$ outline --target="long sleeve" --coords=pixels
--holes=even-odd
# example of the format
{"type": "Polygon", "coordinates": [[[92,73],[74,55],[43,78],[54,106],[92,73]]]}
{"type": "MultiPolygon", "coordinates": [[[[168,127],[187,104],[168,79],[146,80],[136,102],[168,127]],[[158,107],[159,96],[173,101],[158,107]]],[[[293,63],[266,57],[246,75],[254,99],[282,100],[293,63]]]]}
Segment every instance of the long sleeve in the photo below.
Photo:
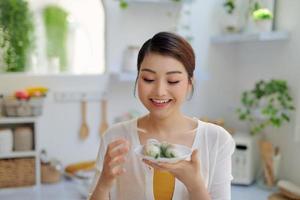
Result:
{"type": "Polygon", "coordinates": [[[104,158],[106,150],[106,146],[104,138],[102,136],[99,149],[97,156],[96,163],[96,170],[95,175],[90,188],[89,192],[88,199],[90,199],[90,197],[95,189],[95,188],[100,177],[102,171],[104,158]]]}
{"type": "Polygon", "coordinates": [[[213,171],[214,175],[213,173],[212,183],[209,191],[211,196],[212,200],[230,200],[231,198],[231,181],[233,178],[231,174],[232,165],[231,162],[231,157],[233,153],[235,148],[235,144],[234,141],[230,135],[226,132],[227,137],[225,142],[219,141],[220,147],[217,151],[214,170],[213,171]]]}

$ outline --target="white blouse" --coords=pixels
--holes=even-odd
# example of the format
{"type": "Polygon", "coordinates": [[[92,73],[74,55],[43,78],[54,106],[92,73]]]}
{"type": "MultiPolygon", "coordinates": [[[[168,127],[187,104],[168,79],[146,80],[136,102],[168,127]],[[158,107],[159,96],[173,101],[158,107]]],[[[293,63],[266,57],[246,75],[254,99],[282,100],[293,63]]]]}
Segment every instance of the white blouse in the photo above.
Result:
{"type": "MultiPolygon", "coordinates": [[[[97,158],[97,171],[90,190],[90,195],[91,195],[96,185],[101,173],[106,149],[108,144],[117,139],[124,138],[131,142],[131,148],[127,157],[127,162],[123,165],[127,172],[116,179],[117,180],[110,192],[110,200],[131,200],[135,199],[144,200],[154,200],[153,189],[153,169],[149,168],[134,152],[134,147],[141,144],[140,143],[137,130],[137,118],[129,121],[123,122],[115,125],[108,130],[103,138],[102,138],[97,158]]],[[[231,171],[231,156],[235,148],[235,143],[231,136],[226,130],[219,126],[198,120],[198,125],[192,148],[193,149],[198,149],[201,168],[201,174],[212,200],[231,200],[231,191],[230,187],[232,178],[231,171]]],[[[173,196],[173,200],[185,200],[189,199],[189,195],[185,185],[176,179],[175,182],[175,187],[173,196]]]]}

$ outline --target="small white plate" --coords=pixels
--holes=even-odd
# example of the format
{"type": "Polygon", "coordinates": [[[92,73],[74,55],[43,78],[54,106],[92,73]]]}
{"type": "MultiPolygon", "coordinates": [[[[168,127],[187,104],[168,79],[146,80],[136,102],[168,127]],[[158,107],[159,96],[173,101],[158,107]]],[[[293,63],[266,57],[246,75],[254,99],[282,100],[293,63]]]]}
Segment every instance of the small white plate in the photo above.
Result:
{"type": "Polygon", "coordinates": [[[155,158],[148,156],[144,155],[143,152],[143,146],[141,145],[137,145],[139,146],[135,147],[134,151],[140,158],[145,159],[146,159],[155,163],[161,162],[170,163],[174,163],[178,162],[182,160],[186,160],[190,158],[192,151],[191,149],[187,147],[182,145],[174,144],[175,148],[179,151],[181,155],[179,157],[173,158],[164,158],[158,157],[160,158],[155,158]]]}

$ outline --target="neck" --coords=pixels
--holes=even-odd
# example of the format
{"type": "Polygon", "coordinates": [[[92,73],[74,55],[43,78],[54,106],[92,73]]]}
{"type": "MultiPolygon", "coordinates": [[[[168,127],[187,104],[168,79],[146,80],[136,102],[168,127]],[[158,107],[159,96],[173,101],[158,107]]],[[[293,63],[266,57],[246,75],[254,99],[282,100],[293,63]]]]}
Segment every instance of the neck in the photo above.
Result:
{"type": "Polygon", "coordinates": [[[166,137],[170,135],[171,134],[183,132],[190,129],[190,119],[182,114],[175,115],[164,118],[159,118],[155,117],[150,114],[149,114],[145,116],[145,125],[146,129],[157,136],[166,137]]]}

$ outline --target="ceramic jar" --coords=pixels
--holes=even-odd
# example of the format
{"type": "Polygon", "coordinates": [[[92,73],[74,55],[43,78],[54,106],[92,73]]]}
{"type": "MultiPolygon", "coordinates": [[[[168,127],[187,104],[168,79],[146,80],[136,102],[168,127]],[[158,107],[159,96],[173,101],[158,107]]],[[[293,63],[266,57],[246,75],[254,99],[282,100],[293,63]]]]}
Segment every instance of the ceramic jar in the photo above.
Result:
{"type": "Polygon", "coordinates": [[[221,7],[220,12],[218,12],[219,14],[219,21],[221,28],[221,32],[226,33],[236,33],[244,31],[245,28],[247,24],[249,5],[250,5],[248,0],[238,0],[232,1],[233,7],[232,7],[225,3],[231,2],[227,0],[222,0],[220,1],[221,7]]]}
{"type": "Polygon", "coordinates": [[[12,152],[13,148],[13,134],[11,129],[0,129],[0,154],[3,153],[7,153],[12,152]]]}
{"type": "Polygon", "coordinates": [[[15,128],[14,133],[14,150],[17,151],[29,151],[33,150],[33,132],[31,128],[29,127],[25,127],[19,127],[15,128]]]}
{"type": "Polygon", "coordinates": [[[123,64],[122,71],[125,72],[131,72],[133,73],[137,71],[137,60],[138,56],[139,48],[138,46],[134,46],[130,45],[132,46],[128,46],[126,50],[124,51],[123,64]]]}

